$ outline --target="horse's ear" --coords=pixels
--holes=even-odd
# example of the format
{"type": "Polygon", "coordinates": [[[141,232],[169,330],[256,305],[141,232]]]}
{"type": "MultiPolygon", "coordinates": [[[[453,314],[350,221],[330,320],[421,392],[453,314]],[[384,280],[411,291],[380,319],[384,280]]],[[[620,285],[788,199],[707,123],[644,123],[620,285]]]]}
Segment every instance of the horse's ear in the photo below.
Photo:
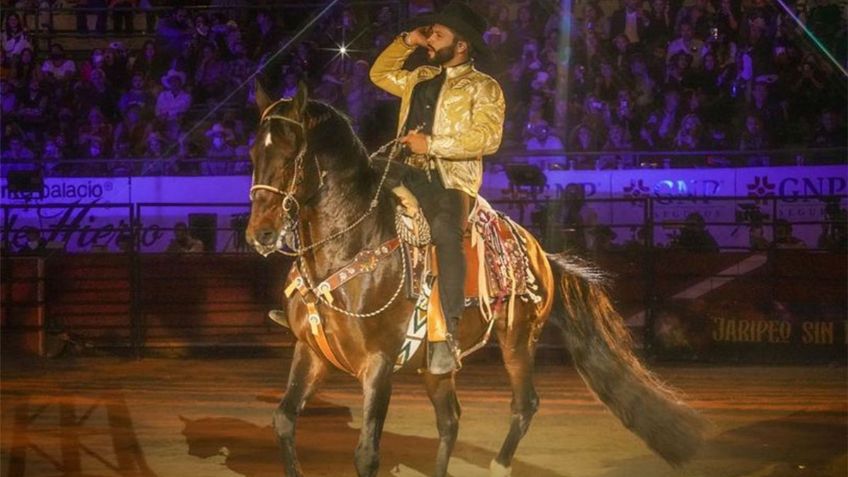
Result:
{"type": "Polygon", "coordinates": [[[256,103],[259,109],[259,113],[261,114],[274,102],[262,86],[262,85],[259,79],[254,79],[255,91],[255,97],[256,103]]]}
{"type": "Polygon", "coordinates": [[[307,86],[304,81],[299,81],[297,89],[297,93],[294,99],[294,106],[300,118],[304,117],[308,100],[308,95],[307,86]]]}

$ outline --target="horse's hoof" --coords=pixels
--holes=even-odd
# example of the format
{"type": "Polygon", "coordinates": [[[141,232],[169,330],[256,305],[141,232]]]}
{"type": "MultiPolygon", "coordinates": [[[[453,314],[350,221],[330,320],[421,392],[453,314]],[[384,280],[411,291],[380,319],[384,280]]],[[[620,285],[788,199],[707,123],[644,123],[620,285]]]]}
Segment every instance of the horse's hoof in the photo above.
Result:
{"type": "Polygon", "coordinates": [[[505,467],[501,465],[493,459],[490,464],[490,477],[511,477],[511,467],[505,467]]]}

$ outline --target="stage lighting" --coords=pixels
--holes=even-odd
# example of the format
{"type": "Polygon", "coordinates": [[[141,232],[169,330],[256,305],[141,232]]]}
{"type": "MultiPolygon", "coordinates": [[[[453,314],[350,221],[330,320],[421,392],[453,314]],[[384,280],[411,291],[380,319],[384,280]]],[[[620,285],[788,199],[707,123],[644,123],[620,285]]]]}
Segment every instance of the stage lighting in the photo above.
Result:
{"type": "Polygon", "coordinates": [[[343,57],[347,57],[348,55],[348,47],[346,44],[342,43],[337,45],[337,50],[336,48],[337,53],[343,57]]]}

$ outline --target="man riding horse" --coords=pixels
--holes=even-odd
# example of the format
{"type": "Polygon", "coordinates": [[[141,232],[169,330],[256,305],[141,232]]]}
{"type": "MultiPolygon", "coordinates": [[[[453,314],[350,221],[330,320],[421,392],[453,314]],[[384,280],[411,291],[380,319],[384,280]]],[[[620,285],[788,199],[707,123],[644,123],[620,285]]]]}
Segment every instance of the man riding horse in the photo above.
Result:
{"type": "Polygon", "coordinates": [[[421,16],[413,20],[414,29],[398,36],[376,59],[369,76],[379,88],[401,98],[398,133],[406,147],[406,163],[416,168],[396,179],[394,191],[407,208],[420,208],[429,224],[437,256],[439,296],[447,330],[445,342],[434,343],[431,370],[453,371],[461,366],[459,350],[455,336],[464,307],[465,264],[463,238],[467,217],[482,183],[482,157],[496,152],[501,142],[505,107],[503,92],[494,79],[474,68],[474,58],[487,52],[483,37],[487,22],[464,4],[449,3],[440,13],[421,16]],[[428,64],[410,71],[403,69],[403,64],[417,47],[426,48],[428,64]]]}

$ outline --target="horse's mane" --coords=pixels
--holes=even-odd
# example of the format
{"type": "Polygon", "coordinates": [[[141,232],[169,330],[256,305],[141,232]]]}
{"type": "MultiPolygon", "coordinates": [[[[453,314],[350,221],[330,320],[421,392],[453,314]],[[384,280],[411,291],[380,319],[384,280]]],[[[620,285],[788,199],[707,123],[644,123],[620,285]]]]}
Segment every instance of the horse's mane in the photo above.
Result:
{"type": "Polygon", "coordinates": [[[342,164],[332,164],[343,168],[353,167],[357,169],[368,168],[368,157],[367,150],[352,128],[350,118],[332,106],[319,101],[309,100],[307,106],[306,111],[308,130],[308,141],[310,150],[317,154],[325,156],[331,162],[336,161],[342,164]]]}
{"type": "MultiPolygon", "coordinates": [[[[345,207],[356,207],[355,202],[360,207],[367,207],[374,197],[381,174],[372,167],[367,150],[353,130],[350,118],[330,105],[319,101],[309,100],[306,107],[307,139],[310,152],[321,158],[321,163],[330,178],[340,184],[345,193],[340,194],[341,201],[334,205],[345,207]]],[[[379,199],[380,204],[379,219],[375,225],[378,229],[372,229],[371,235],[377,237],[384,236],[383,230],[393,230],[393,207],[386,200],[387,194],[385,189],[379,199]]]]}

